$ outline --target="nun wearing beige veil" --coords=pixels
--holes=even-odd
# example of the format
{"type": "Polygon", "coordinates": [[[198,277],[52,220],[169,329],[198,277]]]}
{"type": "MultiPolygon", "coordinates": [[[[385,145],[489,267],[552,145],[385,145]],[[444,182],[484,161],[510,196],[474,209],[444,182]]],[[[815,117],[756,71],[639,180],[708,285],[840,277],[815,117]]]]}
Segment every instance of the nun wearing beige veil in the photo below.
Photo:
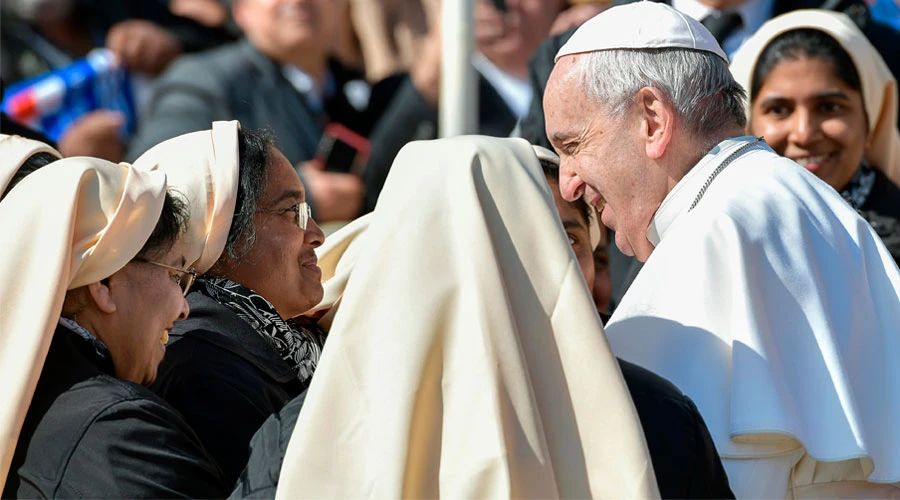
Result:
{"type": "Polygon", "coordinates": [[[166,192],[165,175],[79,156],[58,160],[26,176],[0,204],[0,229],[5,238],[0,250],[0,377],[4,386],[5,403],[0,409],[3,497],[197,497],[221,495],[225,488],[217,468],[179,415],[142,386],[151,383],[164,353],[169,329],[189,313],[183,294],[191,282],[178,242],[186,217],[184,206],[166,192]]]}
{"type": "Polygon", "coordinates": [[[334,234],[320,253],[326,297],[316,310],[329,310],[322,322],[330,325],[328,341],[287,448],[277,490],[276,498],[455,498],[560,497],[653,498],[659,495],[638,419],[579,268],[557,216],[553,200],[532,147],[524,140],[470,137],[411,143],[398,154],[374,212],[334,234]]]}

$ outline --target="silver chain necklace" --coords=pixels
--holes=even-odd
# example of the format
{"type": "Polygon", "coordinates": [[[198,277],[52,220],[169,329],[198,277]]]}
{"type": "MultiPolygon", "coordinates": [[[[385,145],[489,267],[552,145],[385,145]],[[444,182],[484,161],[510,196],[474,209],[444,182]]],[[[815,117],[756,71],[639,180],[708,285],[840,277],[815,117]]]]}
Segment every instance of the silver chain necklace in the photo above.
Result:
{"type": "Polygon", "coordinates": [[[688,212],[694,209],[702,198],[714,179],[731,163],[741,155],[750,150],[760,146],[760,142],[764,144],[762,137],[758,137],[755,141],[750,142],[740,147],[723,160],[710,175],[701,188],[688,210],[688,212]]]}

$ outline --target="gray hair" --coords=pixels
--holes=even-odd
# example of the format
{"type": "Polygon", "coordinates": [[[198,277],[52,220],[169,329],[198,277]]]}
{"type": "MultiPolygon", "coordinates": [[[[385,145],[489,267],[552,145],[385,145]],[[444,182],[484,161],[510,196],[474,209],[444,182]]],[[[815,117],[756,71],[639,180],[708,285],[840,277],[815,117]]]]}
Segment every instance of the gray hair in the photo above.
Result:
{"type": "Polygon", "coordinates": [[[644,87],[652,87],[660,90],[675,108],[676,116],[701,140],[712,140],[723,127],[736,124],[745,129],[747,121],[744,103],[746,92],[734,79],[725,61],[710,52],[676,48],[655,49],[627,49],[598,51],[583,55],[576,60],[571,69],[570,77],[579,78],[588,97],[592,98],[612,117],[621,116],[630,106],[637,92],[644,87]]]}

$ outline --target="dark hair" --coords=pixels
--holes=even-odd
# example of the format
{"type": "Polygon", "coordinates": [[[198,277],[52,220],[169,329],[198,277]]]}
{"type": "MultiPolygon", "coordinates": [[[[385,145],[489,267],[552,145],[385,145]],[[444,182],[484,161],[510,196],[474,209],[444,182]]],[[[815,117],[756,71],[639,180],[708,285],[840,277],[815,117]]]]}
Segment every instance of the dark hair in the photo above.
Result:
{"type": "MultiPolygon", "coordinates": [[[[550,161],[542,159],[538,160],[547,179],[559,184],[559,166],[550,161]]],[[[588,227],[590,226],[592,209],[588,203],[582,198],[577,199],[574,203],[579,210],[584,218],[585,222],[588,227]]]]}
{"type": "Polygon", "coordinates": [[[276,145],[273,133],[266,129],[260,130],[238,130],[239,166],[239,180],[234,213],[224,252],[220,258],[234,261],[238,261],[253,248],[256,237],[254,218],[259,201],[266,187],[268,165],[271,151],[276,145]]]}
{"type": "Polygon", "coordinates": [[[135,258],[152,260],[161,257],[169,252],[178,239],[186,230],[190,218],[190,214],[187,203],[175,192],[170,190],[166,192],[163,207],[157,223],[153,231],[135,258]]]}
{"type": "Polygon", "coordinates": [[[850,56],[842,46],[832,37],[826,33],[817,29],[806,28],[788,31],[774,38],[766,47],[759,56],[752,78],[749,98],[752,103],[764,82],[774,68],[780,63],[786,60],[797,60],[801,58],[812,58],[819,59],[830,65],[836,77],[854,90],[861,93],[861,84],[859,74],[850,56]]]}
{"type": "Polygon", "coordinates": [[[0,200],[6,197],[10,190],[20,182],[27,176],[39,169],[59,159],[57,156],[47,152],[38,152],[29,157],[14,174],[6,188],[0,196],[0,200]]]}

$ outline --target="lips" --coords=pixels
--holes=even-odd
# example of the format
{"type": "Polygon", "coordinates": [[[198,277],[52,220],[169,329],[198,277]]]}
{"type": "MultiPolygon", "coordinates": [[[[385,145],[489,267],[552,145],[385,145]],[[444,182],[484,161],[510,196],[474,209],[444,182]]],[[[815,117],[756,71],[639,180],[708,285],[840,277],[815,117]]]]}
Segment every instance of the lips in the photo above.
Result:
{"type": "Polygon", "coordinates": [[[791,159],[808,170],[816,170],[822,167],[824,163],[831,159],[836,153],[825,153],[823,154],[811,155],[791,157],[791,159]]]}

